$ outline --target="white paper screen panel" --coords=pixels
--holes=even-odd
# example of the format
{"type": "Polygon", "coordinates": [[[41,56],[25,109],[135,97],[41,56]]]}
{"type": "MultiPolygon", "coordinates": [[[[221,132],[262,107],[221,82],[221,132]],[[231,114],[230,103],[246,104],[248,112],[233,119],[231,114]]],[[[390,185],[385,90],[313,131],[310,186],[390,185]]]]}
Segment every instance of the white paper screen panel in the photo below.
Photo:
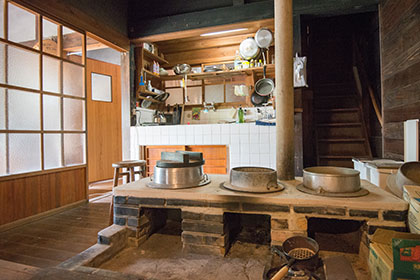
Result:
{"type": "Polygon", "coordinates": [[[96,101],[111,102],[112,102],[112,77],[110,76],[96,73],[92,73],[91,76],[91,80],[92,86],[91,84],[92,94],[92,100],[96,101]]]}

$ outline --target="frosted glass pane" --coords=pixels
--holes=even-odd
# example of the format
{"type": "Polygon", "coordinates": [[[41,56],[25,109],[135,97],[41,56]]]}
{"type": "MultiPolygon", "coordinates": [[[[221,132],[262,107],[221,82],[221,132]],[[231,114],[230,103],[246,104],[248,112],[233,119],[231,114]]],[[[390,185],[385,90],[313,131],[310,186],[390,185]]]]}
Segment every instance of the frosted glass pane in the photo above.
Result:
{"type": "Polygon", "coordinates": [[[43,56],[43,90],[46,91],[52,92],[59,93],[60,89],[59,84],[60,62],[58,59],[51,58],[46,56],[43,56]]]}
{"type": "Polygon", "coordinates": [[[224,85],[206,85],[205,88],[205,102],[209,103],[210,102],[219,103],[223,103],[224,101],[224,85]]]}
{"type": "Polygon", "coordinates": [[[79,164],[84,164],[85,162],[85,134],[64,134],[64,161],[66,166],[70,165],[79,164]]]}
{"type": "Polygon", "coordinates": [[[5,60],[6,62],[5,55],[5,44],[1,43],[0,44],[0,81],[1,83],[5,83],[5,60]]]}
{"type": "Polygon", "coordinates": [[[58,25],[48,20],[44,19],[43,20],[43,51],[54,55],[58,55],[57,36],[58,25]]]}
{"type": "Polygon", "coordinates": [[[83,100],[74,99],[68,98],[64,98],[63,101],[64,102],[63,107],[64,113],[63,111],[64,121],[64,130],[84,130],[85,126],[85,105],[83,100]]]}
{"type": "Polygon", "coordinates": [[[187,87],[187,90],[186,90],[189,102],[184,103],[187,104],[202,104],[202,87],[200,86],[198,87],[187,87]]]}
{"type": "Polygon", "coordinates": [[[246,101],[246,96],[236,96],[234,93],[234,85],[232,84],[226,84],[226,102],[241,102],[245,103],[246,101]]]}
{"type": "Polygon", "coordinates": [[[33,14],[10,3],[9,2],[8,9],[9,16],[8,19],[8,34],[9,40],[22,44],[29,47],[34,47],[39,49],[39,45],[37,45],[38,42],[36,34],[36,18],[35,14],[33,14]]]}
{"type": "Polygon", "coordinates": [[[170,94],[167,100],[166,99],[166,104],[172,105],[177,104],[183,104],[183,89],[181,88],[174,88],[172,89],[166,89],[166,93],[167,92],[170,94]]]}
{"type": "Polygon", "coordinates": [[[41,159],[40,138],[40,134],[9,134],[9,157],[10,173],[19,173],[23,172],[36,171],[41,169],[41,159]]]}
{"type": "Polygon", "coordinates": [[[0,134],[0,176],[3,175],[5,175],[7,171],[6,166],[6,135],[4,134],[0,134]]]}
{"type": "Polygon", "coordinates": [[[112,102],[112,81],[111,76],[94,73],[93,72],[91,76],[92,100],[99,101],[112,102]]]}
{"type": "Polygon", "coordinates": [[[5,96],[5,90],[4,88],[0,88],[0,129],[4,129],[6,128],[5,113],[5,107],[6,103],[5,96]]]}
{"type": "Polygon", "coordinates": [[[83,71],[83,67],[71,63],[65,62],[63,64],[63,93],[69,95],[84,97],[83,77],[84,75],[83,71]]]}
{"type": "Polygon", "coordinates": [[[8,109],[9,125],[9,129],[28,130],[40,130],[40,97],[38,93],[33,93],[15,90],[8,90],[8,109]]]}
{"type": "Polygon", "coordinates": [[[66,27],[63,27],[63,53],[62,57],[69,59],[69,60],[83,64],[82,55],[82,49],[83,43],[82,45],[83,38],[84,38],[82,34],[71,29],[66,27]]]}
{"type": "Polygon", "coordinates": [[[30,88],[39,89],[39,55],[35,53],[9,46],[8,45],[8,83],[12,85],[20,86],[30,88]]]}
{"type": "Polygon", "coordinates": [[[57,168],[62,166],[61,162],[62,158],[61,147],[61,134],[44,134],[44,168],[46,169],[57,168]]]}
{"type": "Polygon", "coordinates": [[[55,96],[45,95],[43,95],[43,114],[44,130],[59,130],[61,129],[60,98],[55,96]]]}
{"type": "Polygon", "coordinates": [[[0,0],[0,37],[3,38],[4,38],[4,0],[0,0]]]}

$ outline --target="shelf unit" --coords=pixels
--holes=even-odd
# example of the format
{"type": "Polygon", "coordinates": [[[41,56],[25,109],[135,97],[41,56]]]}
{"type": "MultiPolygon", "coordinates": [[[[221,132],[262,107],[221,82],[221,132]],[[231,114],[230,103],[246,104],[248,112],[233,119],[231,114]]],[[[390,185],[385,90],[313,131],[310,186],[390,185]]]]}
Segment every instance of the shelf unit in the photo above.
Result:
{"type": "MultiPolygon", "coordinates": [[[[263,67],[252,67],[254,68],[249,68],[237,70],[219,71],[213,72],[195,73],[187,74],[187,78],[191,80],[199,80],[215,78],[224,78],[229,79],[234,76],[246,75],[250,76],[254,74],[263,72],[263,67]]],[[[176,80],[181,80],[185,75],[169,75],[167,76],[160,76],[160,80],[161,79],[165,81],[176,80]]],[[[267,73],[271,74],[274,73],[274,64],[268,64],[267,67],[267,73]]]]}
{"type": "Polygon", "coordinates": [[[154,92],[145,89],[138,86],[139,82],[139,77],[143,76],[146,85],[150,79],[152,85],[156,88],[163,89],[163,81],[159,75],[154,73],[147,69],[148,67],[152,65],[154,61],[158,62],[161,66],[169,63],[162,57],[151,52],[147,50],[142,47],[138,47],[135,52],[136,58],[136,86],[136,99],[140,101],[144,100],[148,100],[152,101],[155,105],[155,109],[161,107],[164,103],[164,102],[152,99],[146,96],[157,96],[158,94],[154,92]]]}

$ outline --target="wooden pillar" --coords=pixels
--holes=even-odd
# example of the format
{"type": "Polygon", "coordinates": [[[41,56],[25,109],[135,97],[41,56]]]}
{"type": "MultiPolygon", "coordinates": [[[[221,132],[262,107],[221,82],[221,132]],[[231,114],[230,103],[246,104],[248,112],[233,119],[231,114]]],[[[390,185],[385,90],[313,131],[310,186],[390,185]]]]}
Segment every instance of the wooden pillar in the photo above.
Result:
{"type": "Polygon", "coordinates": [[[294,104],[293,71],[293,9],[292,0],[275,0],[274,4],[275,16],[275,68],[276,88],[275,92],[276,104],[276,160],[278,179],[283,180],[294,180],[294,104]]]}

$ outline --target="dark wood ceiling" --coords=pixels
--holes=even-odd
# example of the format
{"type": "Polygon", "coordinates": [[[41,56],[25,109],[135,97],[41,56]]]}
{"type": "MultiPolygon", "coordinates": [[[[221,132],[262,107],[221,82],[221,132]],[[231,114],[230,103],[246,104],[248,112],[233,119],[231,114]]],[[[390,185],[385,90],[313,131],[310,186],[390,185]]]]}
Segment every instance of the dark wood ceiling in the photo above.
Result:
{"type": "MultiPolygon", "coordinates": [[[[153,35],[216,26],[273,18],[274,16],[274,0],[213,0],[209,1],[199,0],[129,0],[128,27],[129,39],[136,39],[153,35]]],[[[293,2],[295,15],[333,15],[358,13],[377,10],[378,0],[294,0],[293,2]]]]}

